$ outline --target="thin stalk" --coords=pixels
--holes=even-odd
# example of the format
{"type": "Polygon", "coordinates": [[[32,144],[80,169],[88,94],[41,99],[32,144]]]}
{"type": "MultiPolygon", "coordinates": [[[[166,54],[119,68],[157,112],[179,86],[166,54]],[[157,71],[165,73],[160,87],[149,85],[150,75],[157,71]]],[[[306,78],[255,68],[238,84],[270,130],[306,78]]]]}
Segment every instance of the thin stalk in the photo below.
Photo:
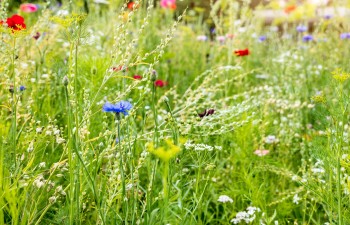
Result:
{"type": "Polygon", "coordinates": [[[162,208],[163,208],[163,217],[166,219],[164,220],[163,218],[163,222],[166,222],[168,211],[168,205],[169,189],[168,184],[169,166],[169,161],[164,161],[163,166],[162,182],[163,184],[163,198],[164,204],[162,208]]]}
{"type": "Polygon", "coordinates": [[[174,144],[177,145],[178,143],[179,132],[178,129],[175,118],[170,106],[168,101],[165,101],[165,103],[170,113],[172,119],[173,125],[173,136],[174,144]]]}
{"type": "Polygon", "coordinates": [[[341,84],[339,96],[340,94],[341,114],[342,118],[341,119],[342,124],[341,125],[340,134],[337,136],[340,137],[338,148],[336,153],[337,155],[337,185],[336,183],[338,202],[338,225],[342,225],[343,224],[342,205],[342,201],[341,182],[341,155],[343,143],[344,135],[344,128],[345,118],[346,108],[344,107],[343,96],[343,87],[341,84]]]}
{"type": "Polygon", "coordinates": [[[342,225],[343,224],[342,213],[342,204],[341,183],[340,184],[341,177],[341,173],[340,175],[341,169],[340,158],[338,155],[337,166],[337,188],[338,204],[338,225],[342,225]]]}
{"type": "Polygon", "coordinates": [[[4,156],[3,139],[2,141],[3,137],[1,135],[0,138],[1,147],[0,154],[0,179],[2,182],[0,184],[1,195],[0,200],[0,221],[4,221],[4,214],[2,208],[4,204],[3,199],[3,193],[2,193],[4,189],[4,170],[4,156]]]}
{"type": "Polygon", "coordinates": [[[152,82],[152,109],[155,123],[154,140],[154,144],[156,148],[158,145],[158,124],[157,117],[156,100],[156,87],[152,82]]]}
{"type": "Polygon", "coordinates": [[[121,148],[121,143],[120,126],[120,114],[116,114],[117,120],[117,127],[118,137],[119,141],[118,141],[119,157],[120,170],[122,182],[122,205],[125,222],[127,220],[126,216],[125,200],[126,196],[125,177],[123,163],[123,157],[124,155],[121,148]]]}
{"type": "Polygon", "coordinates": [[[17,156],[16,158],[17,152],[17,139],[16,141],[17,133],[17,100],[16,89],[16,78],[14,68],[15,70],[15,63],[16,53],[15,55],[16,48],[15,50],[16,43],[16,39],[14,36],[13,41],[13,48],[11,60],[11,72],[13,89],[12,98],[12,122],[11,137],[12,141],[11,142],[14,155],[14,159],[15,171],[17,170],[17,156]]]}
{"type": "MultiPolygon", "coordinates": [[[[80,24],[79,26],[78,35],[75,46],[75,55],[74,62],[75,60],[74,71],[74,88],[75,98],[76,106],[75,104],[76,109],[74,112],[74,116],[76,132],[74,134],[75,141],[74,142],[74,151],[77,153],[75,154],[80,156],[78,149],[79,137],[78,138],[79,132],[78,133],[79,127],[79,117],[78,115],[79,111],[78,107],[79,105],[78,84],[78,48],[80,43],[81,29],[82,29],[80,24]]],[[[80,196],[80,164],[76,162],[75,183],[76,203],[76,218],[79,218],[80,212],[80,200],[79,202],[80,196]]],[[[78,224],[81,224],[80,219],[78,219],[78,224]]],[[[84,164],[83,162],[82,160],[82,164],[84,164]]]]}
{"type": "Polygon", "coordinates": [[[67,85],[65,88],[66,97],[66,101],[68,114],[68,120],[67,124],[68,128],[68,142],[69,144],[67,146],[68,154],[69,174],[70,185],[69,194],[69,224],[72,225],[74,224],[74,207],[73,203],[74,201],[74,184],[73,186],[74,180],[74,172],[75,168],[73,160],[73,154],[72,149],[74,149],[74,145],[72,137],[72,116],[71,109],[69,101],[69,95],[67,85]]]}
{"type": "MultiPolygon", "coordinates": [[[[132,192],[131,197],[132,195],[132,213],[131,224],[134,224],[136,219],[137,211],[137,199],[135,195],[135,190],[137,191],[137,188],[135,189],[134,183],[134,161],[135,151],[134,153],[135,148],[131,146],[130,141],[130,136],[128,135],[128,149],[130,154],[131,152],[131,159],[127,159],[127,162],[129,162],[131,178],[132,189],[131,187],[132,192]]],[[[127,134],[131,134],[130,133],[129,126],[129,121],[128,119],[126,124],[127,128],[127,134]]]]}

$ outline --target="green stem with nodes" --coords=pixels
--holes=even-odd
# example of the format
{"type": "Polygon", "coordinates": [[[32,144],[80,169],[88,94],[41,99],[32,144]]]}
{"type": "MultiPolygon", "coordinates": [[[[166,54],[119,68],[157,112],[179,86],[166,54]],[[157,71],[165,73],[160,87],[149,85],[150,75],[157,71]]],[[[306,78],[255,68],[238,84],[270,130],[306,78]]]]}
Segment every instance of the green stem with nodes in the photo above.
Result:
{"type": "Polygon", "coordinates": [[[119,141],[118,140],[119,157],[120,171],[122,182],[122,207],[125,221],[127,221],[126,204],[125,197],[126,199],[126,193],[125,176],[123,164],[123,157],[124,155],[121,146],[121,140],[120,125],[121,117],[120,113],[116,113],[117,121],[117,133],[119,141]]]}

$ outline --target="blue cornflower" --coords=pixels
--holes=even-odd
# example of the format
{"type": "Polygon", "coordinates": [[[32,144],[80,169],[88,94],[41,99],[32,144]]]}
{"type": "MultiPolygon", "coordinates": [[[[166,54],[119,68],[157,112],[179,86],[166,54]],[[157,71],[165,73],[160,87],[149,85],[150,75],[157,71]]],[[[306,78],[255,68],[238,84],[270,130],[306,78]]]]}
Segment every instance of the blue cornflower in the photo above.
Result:
{"type": "Polygon", "coordinates": [[[300,25],[296,27],[296,30],[301,33],[304,32],[306,32],[308,28],[307,27],[303,25],[300,25]]]}
{"type": "Polygon", "coordinates": [[[260,41],[258,42],[263,42],[268,38],[264,35],[260,36],[259,36],[258,40],[260,41]]]}
{"type": "Polygon", "coordinates": [[[308,42],[313,40],[313,36],[311,35],[305,35],[303,38],[304,43],[305,42],[308,42]]]}
{"type": "Polygon", "coordinates": [[[122,101],[119,102],[115,104],[115,105],[108,102],[106,102],[103,106],[103,111],[106,112],[113,112],[117,114],[118,116],[121,113],[125,114],[123,115],[128,115],[128,111],[132,108],[132,104],[130,102],[122,100],[122,101]]]}
{"type": "Polygon", "coordinates": [[[122,135],[119,139],[117,136],[115,142],[116,140],[116,144],[117,144],[121,141],[123,141],[124,137],[122,135]]]}
{"type": "Polygon", "coordinates": [[[20,92],[21,91],[27,90],[26,89],[26,87],[22,85],[19,87],[20,92]]]}
{"type": "Polygon", "coordinates": [[[324,19],[328,20],[332,18],[333,16],[329,14],[326,14],[324,17],[324,19]]]}
{"type": "Polygon", "coordinates": [[[341,33],[340,35],[340,39],[350,39],[350,33],[341,33]]]}

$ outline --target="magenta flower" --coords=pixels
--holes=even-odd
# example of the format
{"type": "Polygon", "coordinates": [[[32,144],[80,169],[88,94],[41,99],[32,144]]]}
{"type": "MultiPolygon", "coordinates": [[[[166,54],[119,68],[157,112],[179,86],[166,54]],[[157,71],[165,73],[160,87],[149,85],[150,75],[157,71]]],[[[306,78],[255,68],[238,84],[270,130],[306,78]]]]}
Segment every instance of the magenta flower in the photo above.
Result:
{"type": "Polygon", "coordinates": [[[20,10],[27,13],[32,13],[37,11],[38,10],[38,6],[34,4],[30,3],[24,3],[20,5],[20,10]]]}
{"type": "Polygon", "coordinates": [[[163,8],[176,9],[176,0],[161,0],[160,2],[160,6],[163,8]]]}

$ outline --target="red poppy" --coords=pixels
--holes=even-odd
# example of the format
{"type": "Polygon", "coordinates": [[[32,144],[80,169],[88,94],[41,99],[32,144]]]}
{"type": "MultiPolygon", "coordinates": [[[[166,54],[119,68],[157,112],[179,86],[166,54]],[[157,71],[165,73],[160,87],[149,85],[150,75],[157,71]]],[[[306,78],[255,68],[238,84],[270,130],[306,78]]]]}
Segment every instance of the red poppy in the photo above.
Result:
{"type": "Polygon", "coordinates": [[[169,84],[168,83],[168,82],[161,80],[156,80],[154,83],[155,86],[158,87],[163,87],[169,84]]]}
{"type": "MultiPolygon", "coordinates": [[[[24,18],[16,14],[15,15],[11,16],[13,17],[7,18],[6,22],[7,26],[13,30],[17,31],[20,30],[26,29],[26,26],[24,22],[24,18]]],[[[3,24],[4,22],[5,21],[1,21],[0,24],[3,24]]]]}
{"type": "Polygon", "coordinates": [[[240,50],[235,50],[234,53],[236,56],[246,56],[250,54],[249,50],[248,49],[247,47],[246,49],[240,50]]]}
{"type": "MultiPolygon", "coordinates": [[[[134,8],[135,3],[131,1],[131,3],[130,1],[127,5],[127,7],[129,10],[133,10],[134,8]]],[[[136,9],[138,6],[139,5],[136,5],[136,9]]]]}
{"type": "Polygon", "coordinates": [[[132,77],[136,80],[141,80],[142,78],[142,76],[140,75],[135,75],[132,77]]]}
{"type": "Polygon", "coordinates": [[[294,5],[290,5],[288,6],[284,9],[285,13],[289,14],[290,13],[296,9],[297,7],[294,5]]]}

